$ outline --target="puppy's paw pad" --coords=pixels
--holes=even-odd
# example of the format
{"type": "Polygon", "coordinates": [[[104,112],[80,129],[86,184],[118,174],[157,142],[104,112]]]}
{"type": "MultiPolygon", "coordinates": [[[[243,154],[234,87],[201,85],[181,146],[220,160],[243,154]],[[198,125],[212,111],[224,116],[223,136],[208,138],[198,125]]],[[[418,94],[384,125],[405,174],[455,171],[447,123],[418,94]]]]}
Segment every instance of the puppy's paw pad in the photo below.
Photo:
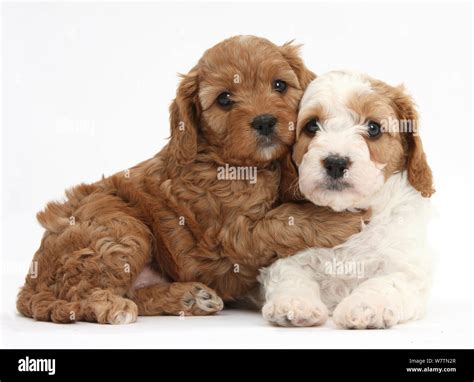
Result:
{"type": "Polygon", "coordinates": [[[217,312],[223,309],[224,304],[222,300],[215,291],[200,283],[195,283],[191,289],[189,295],[184,298],[183,301],[184,306],[191,311],[192,314],[209,314],[217,312]]]}
{"type": "Polygon", "coordinates": [[[263,317],[268,321],[280,326],[314,326],[323,324],[327,320],[328,314],[328,308],[319,300],[314,301],[297,298],[280,298],[266,303],[262,310],[263,317]]]}

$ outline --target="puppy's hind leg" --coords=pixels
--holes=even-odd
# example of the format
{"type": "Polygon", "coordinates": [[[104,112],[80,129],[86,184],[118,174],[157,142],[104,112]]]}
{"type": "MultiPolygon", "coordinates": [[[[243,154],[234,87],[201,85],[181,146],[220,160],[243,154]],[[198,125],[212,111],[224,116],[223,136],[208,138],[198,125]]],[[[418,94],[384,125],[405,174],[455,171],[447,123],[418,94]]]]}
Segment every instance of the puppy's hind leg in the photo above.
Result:
{"type": "Polygon", "coordinates": [[[89,297],[82,301],[82,315],[81,319],[85,321],[97,322],[103,324],[128,324],[136,321],[138,314],[138,309],[136,304],[129,299],[120,296],[108,290],[97,288],[91,292],[89,297]]]}
{"type": "Polygon", "coordinates": [[[34,258],[38,270],[35,277],[28,275],[16,302],[20,313],[38,320],[64,323],[84,320],[102,323],[117,324],[129,323],[135,321],[138,314],[138,308],[134,302],[124,297],[137,276],[151,258],[152,236],[146,225],[136,218],[127,213],[121,212],[127,208],[124,202],[113,196],[97,193],[90,197],[87,204],[70,213],[75,216],[75,222],[71,225],[66,222],[62,227],[54,227],[50,222],[58,219],[49,209],[38,217],[46,228],[54,228],[55,232],[47,231],[44,236],[41,245],[34,258]],[[99,199],[100,210],[96,211],[96,202],[93,197],[99,199]]]}
{"type": "Polygon", "coordinates": [[[207,315],[215,313],[223,309],[223,301],[212,289],[198,282],[176,282],[174,283],[162,283],[140,289],[129,291],[128,296],[138,305],[138,315],[158,315],[162,314],[173,315],[207,315]]]}

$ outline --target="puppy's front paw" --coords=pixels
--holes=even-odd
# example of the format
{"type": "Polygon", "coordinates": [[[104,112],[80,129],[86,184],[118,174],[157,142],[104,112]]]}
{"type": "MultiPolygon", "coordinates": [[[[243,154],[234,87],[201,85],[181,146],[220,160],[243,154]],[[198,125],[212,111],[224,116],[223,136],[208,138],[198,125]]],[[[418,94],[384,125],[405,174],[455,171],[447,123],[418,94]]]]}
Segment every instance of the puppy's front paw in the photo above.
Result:
{"type": "Polygon", "coordinates": [[[196,282],[189,284],[189,291],[183,297],[183,304],[186,308],[185,314],[200,315],[206,315],[210,314],[215,313],[223,309],[223,300],[219,297],[215,291],[201,283],[196,282]]]}
{"type": "Polygon", "coordinates": [[[400,322],[400,311],[393,302],[391,302],[387,296],[371,294],[366,296],[362,295],[351,295],[345,298],[335,309],[333,315],[333,319],[337,326],[348,329],[379,329],[388,328],[400,322]]]}
{"type": "Polygon", "coordinates": [[[328,308],[319,300],[309,300],[301,298],[283,297],[279,297],[266,303],[262,310],[262,314],[265,319],[279,326],[314,326],[323,324],[327,320],[328,314],[328,308]]]}

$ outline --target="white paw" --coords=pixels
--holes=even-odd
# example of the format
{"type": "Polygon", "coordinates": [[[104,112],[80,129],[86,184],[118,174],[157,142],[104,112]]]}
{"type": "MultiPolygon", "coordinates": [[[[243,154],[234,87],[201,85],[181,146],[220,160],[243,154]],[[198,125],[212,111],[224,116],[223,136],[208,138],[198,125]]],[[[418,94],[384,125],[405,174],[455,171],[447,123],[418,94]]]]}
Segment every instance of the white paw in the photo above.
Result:
{"type": "Polygon", "coordinates": [[[280,297],[267,302],[262,309],[262,314],[265,319],[277,325],[284,326],[314,326],[323,324],[327,320],[328,314],[328,308],[319,300],[310,300],[302,298],[280,297]]]}
{"type": "Polygon", "coordinates": [[[401,316],[400,309],[386,296],[376,294],[362,295],[351,295],[344,299],[335,309],[333,315],[333,319],[338,327],[350,329],[379,329],[388,328],[400,322],[401,316]]]}

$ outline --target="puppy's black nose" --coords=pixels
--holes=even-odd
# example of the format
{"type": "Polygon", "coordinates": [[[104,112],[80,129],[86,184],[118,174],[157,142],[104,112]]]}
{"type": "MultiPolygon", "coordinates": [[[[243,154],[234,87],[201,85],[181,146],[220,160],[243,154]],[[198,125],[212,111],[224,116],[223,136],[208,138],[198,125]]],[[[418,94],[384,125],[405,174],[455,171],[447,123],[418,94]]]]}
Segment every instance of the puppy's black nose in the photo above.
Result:
{"type": "Polygon", "coordinates": [[[274,132],[274,128],[277,122],[277,118],[270,114],[263,114],[257,116],[252,120],[251,125],[253,128],[257,130],[259,134],[266,136],[270,135],[274,132]]]}
{"type": "Polygon", "coordinates": [[[336,179],[343,177],[345,171],[349,166],[349,160],[347,157],[343,157],[336,155],[331,155],[323,160],[323,164],[325,168],[327,173],[331,178],[336,179]]]}

